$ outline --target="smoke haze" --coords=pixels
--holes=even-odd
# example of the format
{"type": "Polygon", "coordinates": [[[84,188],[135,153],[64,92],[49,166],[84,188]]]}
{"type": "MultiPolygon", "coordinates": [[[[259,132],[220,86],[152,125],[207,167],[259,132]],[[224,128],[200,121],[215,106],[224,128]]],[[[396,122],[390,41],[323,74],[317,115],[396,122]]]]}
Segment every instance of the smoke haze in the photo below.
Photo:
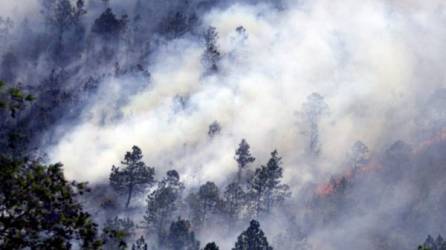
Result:
{"type": "MultiPolygon", "coordinates": [[[[430,143],[420,150],[422,144],[435,137],[446,122],[444,95],[439,94],[446,86],[443,66],[446,55],[446,7],[443,1],[381,0],[353,0],[253,1],[235,1],[210,1],[197,13],[199,21],[192,30],[170,40],[150,33],[145,39],[150,40],[150,53],[142,54],[143,70],[150,73],[150,77],[135,73],[113,75],[113,66],[98,68],[106,75],[97,79],[98,89],[78,107],[80,113],[73,119],[62,119],[45,132],[40,142],[40,151],[48,155],[48,162],[62,162],[67,178],[96,183],[107,181],[112,165],[119,164],[125,151],[135,144],[142,149],[145,163],[156,168],[158,177],[170,169],[178,169],[187,187],[194,188],[209,180],[224,186],[237,171],[234,152],[243,137],[249,142],[257,166],[266,163],[270,153],[276,148],[283,158],[284,182],[289,184],[293,195],[286,207],[262,223],[275,249],[297,249],[297,245],[277,244],[290,216],[294,218],[295,231],[302,230],[307,247],[314,249],[412,249],[430,233],[446,233],[444,210],[446,203],[444,188],[446,181],[444,169],[445,143],[430,143]],[[328,182],[331,176],[344,176],[352,167],[345,163],[352,146],[358,139],[369,147],[371,160],[379,166],[354,178],[344,206],[326,225],[319,221],[320,214],[310,206],[317,186],[328,182]],[[321,150],[316,159],[306,153],[308,137],[302,116],[307,97],[317,92],[327,104],[329,110],[320,118],[318,130],[321,150]],[[217,71],[210,71],[203,62],[206,45],[203,35],[209,27],[215,27],[218,36],[217,45],[221,55],[217,71]],[[408,162],[389,159],[389,149],[399,139],[411,147],[408,162]],[[215,121],[221,125],[221,133],[212,137],[208,135],[209,125],[215,121]]],[[[0,3],[0,15],[26,16],[29,11],[36,17],[39,11],[34,2],[5,0],[0,3]]],[[[237,234],[222,236],[216,231],[201,234],[203,242],[216,240],[223,249],[230,249],[237,234]]],[[[161,16],[182,4],[153,1],[152,7],[161,16]]],[[[133,14],[135,1],[112,2],[111,6],[122,12],[133,14]]],[[[130,60],[124,52],[116,56],[121,65],[130,60]]],[[[91,72],[80,63],[66,67],[79,67],[79,73],[91,72]]],[[[143,24],[158,29],[146,16],[143,24]]],[[[89,18],[98,17],[99,11],[87,13],[89,18]]],[[[100,1],[90,1],[87,5],[100,6],[100,1]]],[[[192,1],[190,8],[197,6],[200,1],[192,1]]],[[[153,15],[154,20],[164,20],[153,15]]],[[[73,87],[75,80],[68,80],[73,87]]]]}

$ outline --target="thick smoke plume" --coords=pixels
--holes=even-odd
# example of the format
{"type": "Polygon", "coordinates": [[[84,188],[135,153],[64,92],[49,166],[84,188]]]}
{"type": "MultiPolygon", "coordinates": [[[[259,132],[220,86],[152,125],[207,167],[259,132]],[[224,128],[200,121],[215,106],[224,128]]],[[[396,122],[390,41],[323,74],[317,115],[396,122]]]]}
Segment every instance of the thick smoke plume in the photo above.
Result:
{"type": "MultiPolygon", "coordinates": [[[[88,54],[78,55],[83,61],[66,65],[66,71],[73,75],[64,88],[73,89],[77,80],[83,81],[97,69],[102,75],[94,79],[96,89],[70,110],[75,113],[45,130],[39,140],[40,153],[48,154],[48,162],[63,162],[67,177],[92,183],[106,182],[112,165],[119,164],[124,152],[136,144],[143,150],[145,163],[156,168],[158,177],[170,169],[177,169],[188,188],[192,189],[210,180],[224,186],[237,172],[234,152],[242,138],[248,140],[257,166],[266,163],[270,152],[276,149],[283,158],[285,182],[291,186],[292,196],[286,206],[262,224],[275,249],[294,249],[307,247],[317,249],[414,249],[428,234],[446,233],[444,210],[446,203],[444,185],[446,180],[444,135],[446,98],[444,65],[446,37],[446,6],[442,1],[376,0],[255,1],[194,1],[184,12],[195,11],[197,20],[189,30],[173,37],[156,32],[165,16],[183,5],[174,1],[146,3],[142,25],[149,27],[152,32],[145,38],[150,49],[134,48],[132,53],[118,51],[114,58],[119,63],[89,69],[88,54]],[[367,163],[362,170],[352,173],[352,147],[358,140],[368,146],[367,163]],[[220,54],[213,70],[206,62],[207,45],[205,34],[213,26],[217,34],[215,45],[220,54]],[[119,74],[119,66],[141,62],[142,72],[119,74]],[[348,183],[342,202],[336,201],[336,188],[343,177],[348,183]],[[289,227],[301,236],[280,243],[289,227]],[[216,120],[222,131],[212,136],[208,135],[209,127],[216,120]]],[[[13,12],[15,16],[39,15],[37,4],[22,0],[25,7],[13,1],[0,2],[0,12],[4,17],[13,12]]],[[[231,249],[236,233],[219,236],[219,229],[201,234],[203,242],[217,240],[223,249],[231,249]]],[[[136,1],[111,1],[111,6],[119,13],[134,14],[136,1]]],[[[101,13],[101,1],[89,1],[88,6],[96,6],[97,12],[89,12],[86,19],[93,20],[101,13]]],[[[37,63],[39,69],[46,70],[51,66],[37,63]]],[[[41,19],[34,29],[43,29],[41,19]]]]}

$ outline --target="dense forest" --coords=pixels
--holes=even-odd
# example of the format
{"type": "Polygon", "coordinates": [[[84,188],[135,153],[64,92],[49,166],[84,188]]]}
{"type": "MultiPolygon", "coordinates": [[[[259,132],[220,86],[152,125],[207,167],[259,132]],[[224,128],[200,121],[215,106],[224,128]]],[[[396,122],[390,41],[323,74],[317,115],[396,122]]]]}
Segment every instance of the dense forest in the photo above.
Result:
{"type": "Polygon", "coordinates": [[[0,249],[32,249],[233,250],[400,249],[445,250],[446,216],[446,74],[442,68],[446,35],[446,4],[436,0],[427,2],[370,0],[366,1],[216,0],[3,0],[0,7],[0,249]]]}

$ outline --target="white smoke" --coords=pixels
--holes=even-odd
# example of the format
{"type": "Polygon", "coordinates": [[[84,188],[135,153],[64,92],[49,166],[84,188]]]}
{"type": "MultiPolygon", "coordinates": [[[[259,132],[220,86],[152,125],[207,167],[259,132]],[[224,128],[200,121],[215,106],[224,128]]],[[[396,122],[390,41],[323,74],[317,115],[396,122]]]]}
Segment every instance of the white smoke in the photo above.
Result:
{"type": "Polygon", "coordinates": [[[319,171],[332,172],[354,140],[361,139],[373,148],[390,129],[405,123],[392,137],[399,138],[411,132],[412,110],[416,96],[425,94],[419,91],[431,85],[435,86],[439,81],[421,82],[426,79],[423,70],[435,70],[420,64],[421,59],[432,65],[440,58],[437,48],[441,46],[441,33],[434,34],[427,30],[436,28],[436,22],[444,17],[435,4],[428,4],[376,1],[326,1],[320,0],[288,5],[285,10],[272,9],[269,5],[246,5],[236,4],[224,9],[216,9],[206,16],[204,26],[215,26],[219,34],[219,46],[224,55],[220,71],[217,75],[205,76],[201,58],[204,48],[202,43],[192,38],[177,39],[161,46],[153,57],[149,70],[152,74],[151,85],[129,98],[129,102],[119,106],[108,96],[126,95],[126,79],[111,79],[103,84],[97,102],[86,109],[82,123],[68,132],[50,152],[51,160],[64,162],[67,175],[72,178],[93,181],[107,176],[111,165],[118,163],[124,152],[134,144],[141,147],[148,163],[160,169],[176,168],[190,177],[197,175],[204,179],[218,180],[236,169],[231,156],[241,138],[246,138],[252,147],[259,164],[267,158],[269,152],[276,148],[283,155],[287,174],[294,172],[305,178],[315,178],[299,160],[303,150],[303,140],[296,125],[296,113],[309,94],[316,91],[325,97],[331,111],[330,120],[322,125],[323,157],[329,164],[321,164],[319,171]],[[209,143],[207,136],[208,124],[217,119],[223,127],[223,135],[209,143]],[[175,96],[188,97],[187,108],[181,112],[175,103],[175,96]],[[103,124],[101,116],[122,113],[119,119],[103,124]],[[247,30],[246,39],[234,30],[241,25],[247,30]],[[421,5],[415,9],[407,7],[415,4],[421,5]]]}
{"type": "MultiPolygon", "coordinates": [[[[443,1],[327,0],[291,2],[279,9],[263,4],[250,5],[236,3],[227,7],[214,9],[203,18],[203,29],[213,25],[219,34],[218,44],[223,56],[218,73],[208,75],[201,59],[205,49],[203,41],[188,36],[161,44],[150,59],[151,82],[135,94],[128,90],[147,84],[136,78],[122,78],[109,79],[102,84],[96,101],[86,108],[79,125],[67,131],[55,146],[48,149],[50,160],[64,162],[66,176],[79,180],[98,181],[107,179],[112,164],[119,164],[125,152],[135,145],[141,147],[147,164],[156,167],[159,177],[168,169],[178,169],[189,187],[209,180],[221,183],[236,170],[234,151],[242,138],[246,138],[256,159],[255,166],[265,163],[271,151],[277,149],[283,158],[286,182],[290,183],[295,194],[307,183],[325,181],[327,176],[344,171],[341,163],[352,144],[359,139],[365,142],[373,152],[398,139],[412,140],[416,129],[415,118],[419,106],[435,89],[445,86],[445,74],[442,67],[446,52],[443,48],[446,41],[446,30],[444,26],[446,15],[443,1]],[[322,154],[317,164],[309,164],[304,156],[306,137],[300,133],[297,114],[306,98],[314,91],[323,95],[330,108],[330,114],[321,124],[322,154]],[[222,125],[222,133],[211,140],[207,134],[209,125],[216,120],[222,125]],[[246,35],[235,31],[240,25],[246,29],[246,35]]],[[[355,217],[343,224],[347,229],[336,234],[333,228],[318,232],[311,238],[313,245],[322,249],[341,249],[341,242],[331,248],[320,239],[328,237],[341,238],[355,230],[364,233],[379,222],[374,214],[359,218],[355,217]]],[[[371,242],[357,242],[357,249],[374,249],[371,242]]],[[[389,213],[395,208],[391,204],[379,208],[375,213],[389,213]]],[[[404,202],[405,198],[400,196],[395,202],[404,202]]],[[[397,190],[394,194],[404,194],[404,190],[397,190]]]]}
{"type": "Polygon", "coordinates": [[[16,17],[22,17],[26,16],[31,15],[37,7],[37,0],[4,0],[0,1],[0,16],[4,17],[8,17],[13,19],[16,17]]]}

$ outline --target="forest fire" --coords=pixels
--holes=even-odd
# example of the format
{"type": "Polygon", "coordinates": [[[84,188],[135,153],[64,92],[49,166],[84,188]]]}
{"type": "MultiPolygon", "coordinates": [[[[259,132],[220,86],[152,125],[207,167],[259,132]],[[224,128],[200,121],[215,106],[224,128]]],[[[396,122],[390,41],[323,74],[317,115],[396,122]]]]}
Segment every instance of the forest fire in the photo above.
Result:
{"type": "Polygon", "coordinates": [[[329,196],[334,193],[340,188],[345,187],[346,184],[352,180],[355,176],[359,174],[372,172],[377,171],[383,167],[381,164],[374,160],[370,160],[368,163],[358,167],[354,169],[350,169],[340,176],[338,177],[332,177],[328,183],[321,184],[317,187],[315,192],[317,196],[321,197],[325,197],[329,196]]]}
{"type": "Polygon", "coordinates": [[[445,141],[446,141],[446,128],[443,128],[435,135],[419,144],[417,148],[414,151],[415,154],[419,154],[419,153],[423,152],[432,145],[438,143],[445,141]]]}
{"type": "MultiPolygon", "coordinates": [[[[380,170],[384,166],[374,159],[370,159],[367,163],[358,167],[354,169],[350,169],[343,174],[337,177],[332,177],[329,182],[323,184],[317,185],[315,193],[318,197],[327,197],[335,193],[340,187],[344,187],[345,183],[351,181],[357,174],[374,172],[380,170]]],[[[446,141],[446,128],[443,128],[434,136],[421,142],[413,151],[413,155],[417,155],[427,150],[431,146],[437,143],[446,141]]]]}

